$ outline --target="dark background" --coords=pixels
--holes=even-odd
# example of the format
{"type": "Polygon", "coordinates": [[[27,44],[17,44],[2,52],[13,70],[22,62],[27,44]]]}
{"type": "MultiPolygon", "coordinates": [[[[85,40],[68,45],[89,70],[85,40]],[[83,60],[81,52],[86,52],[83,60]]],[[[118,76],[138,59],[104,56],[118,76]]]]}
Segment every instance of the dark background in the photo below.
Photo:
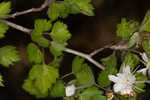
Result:
{"type": "MultiPolygon", "coordinates": [[[[89,53],[96,49],[113,42],[116,42],[120,40],[120,38],[116,37],[116,25],[121,21],[119,20],[123,17],[127,17],[125,18],[130,19],[136,20],[141,22],[146,12],[150,7],[150,0],[93,0],[93,3],[95,7],[95,15],[94,17],[90,17],[79,14],[74,16],[72,15],[63,21],[67,23],[72,34],[72,38],[69,42],[69,47],[87,53],[89,53]]],[[[22,90],[21,86],[23,82],[23,81],[27,76],[28,72],[31,67],[31,65],[27,59],[25,51],[26,47],[26,45],[30,42],[31,42],[30,36],[26,35],[26,34],[17,30],[10,28],[5,38],[0,40],[0,46],[8,45],[12,45],[16,46],[19,51],[22,60],[20,62],[16,63],[9,68],[4,68],[0,66],[0,71],[4,77],[5,83],[4,81],[5,87],[0,87],[0,100],[11,100],[9,99],[18,100],[36,100],[36,98],[35,97],[30,95],[23,90],[22,90]]],[[[35,19],[38,18],[47,18],[46,11],[46,9],[44,12],[32,13],[25,15],[19,16],[14,19],[9,19],[9,21],[19,24],[25,27],[32,28],[33,28],[33,24],[35,19]]],[[[42,3],[45,0],[11,0],[12,2],[12,13],[21,11],[32,8],[33,7],[39,7],[42,3]]],[[[68,73],[71,69],[71,62],[74,56],[70,54],[66,54],[64,58],[63,62],[61,66],[62,74],[68,73]]],[[[150,93],[149,87],[148,87],[145,93],[141,95],[142,99],[143,100],[148,100],[150,93]]],[[[99,56],[106,56],[110,54],[110,50],[102,54],[99,54],[99,56]]],[[[93,64],[94,70],[100,70],[96,68],[95,68],[93,64]]],[[[50,100],[50,98],[46,99],[40,99],[43,100],[50,100]]],[[[0,0],[0,1],[4,1],[5,0],[0,0]]],[[[97,59],[97,57],[94,58],[97,59]]]]}

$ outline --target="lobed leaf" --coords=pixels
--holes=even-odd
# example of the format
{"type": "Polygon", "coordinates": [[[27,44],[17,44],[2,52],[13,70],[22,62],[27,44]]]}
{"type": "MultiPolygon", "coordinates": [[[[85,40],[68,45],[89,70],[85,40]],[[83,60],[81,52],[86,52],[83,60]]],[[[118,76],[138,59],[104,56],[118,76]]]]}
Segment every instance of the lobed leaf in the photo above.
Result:
{"type": "Polygon", "coordinates": [[[72,72],[76,73],[80,71],[84,62],[84,59],[79,57],[80,56],[76,56],[73,61],[72,64],[72,72]]]}
{"type": "Polygon", "coordinates": [[[0,5],[0,18],[4,18],[10,16],[8,15],[11,11],[11,2],[1,2],[0,5]]]}
{"type": "MultiPolygon", "coordinates": [[[[134,91],[138,93],[144,92],[144,90],[143,90],[146,85],[144,83],[135,83],[133,87],[134,91]]],[[[147,81],[147,77],[141,73],[137,73],[135,74],[136,80],[138,82],[143,82],[147,81]]]]}
{"type": "Polygon", "coordinates": [[[79,99],[77,100],[107,100],[107,98],[101,94],[103,94],[104,93],[97,88],[95,87],[91,87],[89,88],[88,88],[85,90],[79,95],[79,99]]]}
{"type": "Polygon", "coordinates": [[[127,66],[128,64],[130,67],[131,71],[139,64],[140,60],[140,58],[135,54],[128,52],[129,53],[125,53],[122,65],[121,66],[120,71],[122,72],[123,67],[127,66]]]}
{"type": "Polygon", "coordinates": [[[49,18],[53,21],[59,18],[59,17],[62,18],[66,18],[68,15],[69,13],[67,8],[66,10],[66,7],[64,3],[59,4],[55,3],[53,3],[49,8],[47,12],[49,18]]]}
{"type": "Polygon", "coordinates": [[[52,86],[56,81],[56,80],[59,76],[58,70],[57,70],[54,68],[50,66],[42,64],[40,65],[39,63],[38,65],[34,65],[30,71],[29,74],[28,78],[25,80],[23,86],[24,90],[25,90],[31,94],[37,96],[35,97],[40,98],[47,97],[48,95],[49,88],[50,90],[52,86]]]}
{"type": "Polygon", "coordinates": [[[1,64],[5,67],[7,67],[15,62],[16,62],[20,60],[19,54],[18,56],[18,52],[14,46],[6,45],[8,46],[1,47],[0,50],[0,64],[1,64]]]}
{"type": "Polygon", "coordinates": [[[121,37],[126,40],[129,40],[131,36],[134,32],[138,31],[139,27],[139,23],[137,21],[133,21],[133,20],[127,22],[125,18],[124,17],[121,21],[121,24],[118,24],[117,27],[117,35],[121,37]]]}
{"type": "Polygon", "coordinates": [[[142,46],[144,50],[148,56],[149,58],[150,56],[150,39],[146,40],[143,40],[142,42],[142,46]]]}
{"type": "Polygon", "coordinates": [[[145,16],[141,26],[141,30],[139,31],[145,31],[150,32],[150,10],[148,10],[145,16]]]}
{"type": "Polygon", "coordinates": [[[5,35],[5,34],[9,28],[8,25],[4,24],[6,23],[0,22],[0,39],[4,37],[5,35]]]}
{"type": "Polygon", "coordinates": [[[30,62],[37,63],[41,63],[43,59],[43,55],[41,51],[39,49],[34,43],[30,43],[29,45],[28,43],[27,50],[28,58],[30,62]]]}
{"type": "Polygon", "coordinates": [[[67,28],[67,25],[62,23],[62,22],[57,21],[53,26],[51,34],[50,33],[51,36],[54,41],[58,41],[59,43],[63,43],[67,41],[67,40],[71,38],[71,35],[67,28]]]}
{"type": "Polygon", "coordinates": [[[88,86],[94,84],[95,82],[94,76],[90,67],[91,66],[86,65],[88,64],[84,64],[83,63],[82,68],[79,72],[75,73],[75,74],[77,81],[77,85],[82,86],[88,86]]]}
{"type": "Polygon", "coordinates": [[[42,35],[42,33],[42,32],[49,31],[50,30],[52,26],[51,21],[47,21],[46,19],[36,19],[35,22],[34,26],[35,30],[40,31],[36,33],[41,33],[41,34],[38,35],[42,35]]]}
{"type": "Polygon", "coordinates": [[[55,97],[64,97],[65,95],[65,87],[63,81],[60,80],[56,82],[50,91],[50,96],[55,97]]]}
{"type": "Polygon", "coordinates": [[[102,59],[101,61],[103,65],[107,67],[108,68],[113,68],[117,67],[117,59],[115,55],[114,54],[112,55],[102,59]]]}
{"type": "Polygon", "coordinates": [[[112,74],[111,75],[118,73],[117,72],[117,59],[115,55],[114,54],[112,55],[102,59],[101,61],[104,66],[106,66],[106,69],[100,72],[97,79],[98,80],[98,84],[102,87],[108,87],[111,83],[111,82],[108,77],[108,75],[112,74]]]}
{"type": "Polygon", "coordinates": [[[50,52],[55,56],[60,56],[64,53],[62,53],[65,48],[66,45],[68,45],[64,43],[63,45],[63,43],[59,43],[56,41],[52,41],[51,44],[50,48],[50,52]]]}
{"type": "Polygon", "coordinates": [[[42,33],[36,30],[33,30],[31,34],[31,39],[35,42],[37,42],[40,46],[44,47],[48,47],[50,43],[50,41],[45,38],[41,35],[39,34],[43,34],[42,33]]]}
{"type": "Polygon", "coordinates": [[[91,3],[91,0],[67,0],[71,5],[72,3],[73,8],[78,11],[86,15],[90,16],[94,16],[94,12],[93,11],[94,9],[91,3]]]}

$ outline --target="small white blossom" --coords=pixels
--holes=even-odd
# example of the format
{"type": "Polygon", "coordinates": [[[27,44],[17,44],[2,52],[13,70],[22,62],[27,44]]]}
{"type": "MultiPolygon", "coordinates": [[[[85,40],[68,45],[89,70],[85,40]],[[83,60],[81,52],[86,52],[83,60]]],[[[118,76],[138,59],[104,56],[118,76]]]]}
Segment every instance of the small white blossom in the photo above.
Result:
{"type": "Polygon", "coordinates": [[[145,63],[146,68],[141,69],[136,72],[140,72],[144,74],[145,76],[147,71],[148,71],[149,76],[150,74],[150,58],[149,60],[146,54],[147,53],[142,53],[141,55],[143,60],[144,60],[144,65],[145,63]]]}
{"type": "Polygon", "coordinates": [[[71,84],[73,85],[67,86],[65,89],[66,93],[66,97],[67,95],[69,97],[74,95],[75,93],[76,88],[75,85],[71,84]]]}
{"type": "Polygon", "coordinates": [[[113,81],[115,83],[113,87],[114,91],[114,92],[119,93],[122,95],[132,95],[134,91],[133,92],[133,88],[132,90],[134,84],[136,81],[136,80],[135,76],[131,73],[130,68],[131,67],[127,66],[123,68],[123,72],[122,73],[118,73],[117,76],[111,75],[107,76],[109,77],[109,80],[113,81]]]}

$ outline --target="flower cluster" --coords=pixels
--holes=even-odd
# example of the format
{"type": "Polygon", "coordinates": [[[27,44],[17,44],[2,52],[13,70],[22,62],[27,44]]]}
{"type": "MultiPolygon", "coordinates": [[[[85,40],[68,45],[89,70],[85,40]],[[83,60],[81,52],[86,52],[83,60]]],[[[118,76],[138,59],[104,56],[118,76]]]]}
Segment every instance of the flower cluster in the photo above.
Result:
{"type": "Polygon", "coordinates": [[[113,81],[115,83],[113,87],[114,91],[114,92],[119,93],[122,95],[126,95],[133,96],[134,95],[133,86],[135,82],[136,84],[136,79],[134,75],[131,73],[130,68],[131,67],[127,66],[123,68],[123,72],[122,73],[118,73],[117,76],[111,75],[107,76],[109,77],[109,80],[113,81]]]}

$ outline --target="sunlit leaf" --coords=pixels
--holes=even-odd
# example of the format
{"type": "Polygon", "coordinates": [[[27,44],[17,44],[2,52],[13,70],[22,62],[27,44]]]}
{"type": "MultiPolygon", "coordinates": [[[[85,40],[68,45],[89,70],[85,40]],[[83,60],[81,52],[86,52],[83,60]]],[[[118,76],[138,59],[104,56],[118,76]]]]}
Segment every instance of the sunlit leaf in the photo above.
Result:
{"type": "Polygon", "coordinates": [[[41,63],[43,59],[43,55],[39,49],[34,43],[30,43],[27,47],[28,58],[30,62],[39,63],[41,63]]]}
{"type": "Polygon", "coordinates": [[[7,67],[15,62],[16,62],[20,60],[19,54],[18,56],[18,52],[14,46],[6,45],[8,46],[1,47],[0,50],[0,64],[1,64],[5,67],[7,67]]]}
{"type": "Polygon", "coordinates": [[[4,18],[10,16],[8,15],[11,11],[11,2],[1,2],[0,5],[0,18],[4,18]]]}
{"type": "Polygon", "coordinates": [[[63,81],[57,81],[54,85],[50,91],[50,96],[55,97],[61,97],[65,96],[65,87],[63,81]]]}
{"type": "Polygon", "coordinates": [[[50,66],[46,65],[34,65],[31,70],[30,69],[29,75],[27,79],[25,79],[23,86],[24,89],[31,94],[36,96],[36,97],[40,98],[48,96],[48,92],[49,90],[56,81],[56,80],[59,76],[58,70],[57,70],[54,68],[50,66]]]}
{"type": "Polygon", "coordinates": [[[63,43],[67,41],[67,40],[71,38],[71,35],[67,28],[67,25],[62,23],[62,22],[57,21],[53,26],[51,34],[50,33],[51,36],[54,41],[58,41],[59,43],[63,43]]]}
{"type": "Polygon", "coordinates": [[[139,27],[139,23],[135,21],[132,20],[127,22],[125,18],[124,17],[121,21],[121,24],[118,24],[117,27],[117,35],[121,37],[126,40],[129,40],[131,36],[134,32],[138,31],[139,27]]]}
{"type": "Polygon", "coordinates": [[[82,86],[86,86],[94,84],[95,82],[94,76],[90,67],[91,66],[86,65],[88,64],[83,64],[82,67],[82,69],[77,73],[75,75],[77,79],[77,85],[82,86]]]}
{"type": "Polygon", "coordinates": [[[72,72],[76,73],[80,71],[82,68],[82,64],[83,66],[84,59],[79,57],[80,56],[76,56],[73,61],[72,64],[72,72]]]}
{"type": "Polygon", "coordinates": [[[0,39],[4,37],[5,35],[5,34],[9,28],[8,25],[4,24],[6,23],[0,22],[0,39]]]}
{"type": "Polygon", "coordinates": [[[79,95],[79,99],[77,100],[107,100],[107,98],[101,94],[103,94],[104,93],[97,88],[95,87],[91,87],[89,88],[88,88],[85,90],[79,95]]]}

